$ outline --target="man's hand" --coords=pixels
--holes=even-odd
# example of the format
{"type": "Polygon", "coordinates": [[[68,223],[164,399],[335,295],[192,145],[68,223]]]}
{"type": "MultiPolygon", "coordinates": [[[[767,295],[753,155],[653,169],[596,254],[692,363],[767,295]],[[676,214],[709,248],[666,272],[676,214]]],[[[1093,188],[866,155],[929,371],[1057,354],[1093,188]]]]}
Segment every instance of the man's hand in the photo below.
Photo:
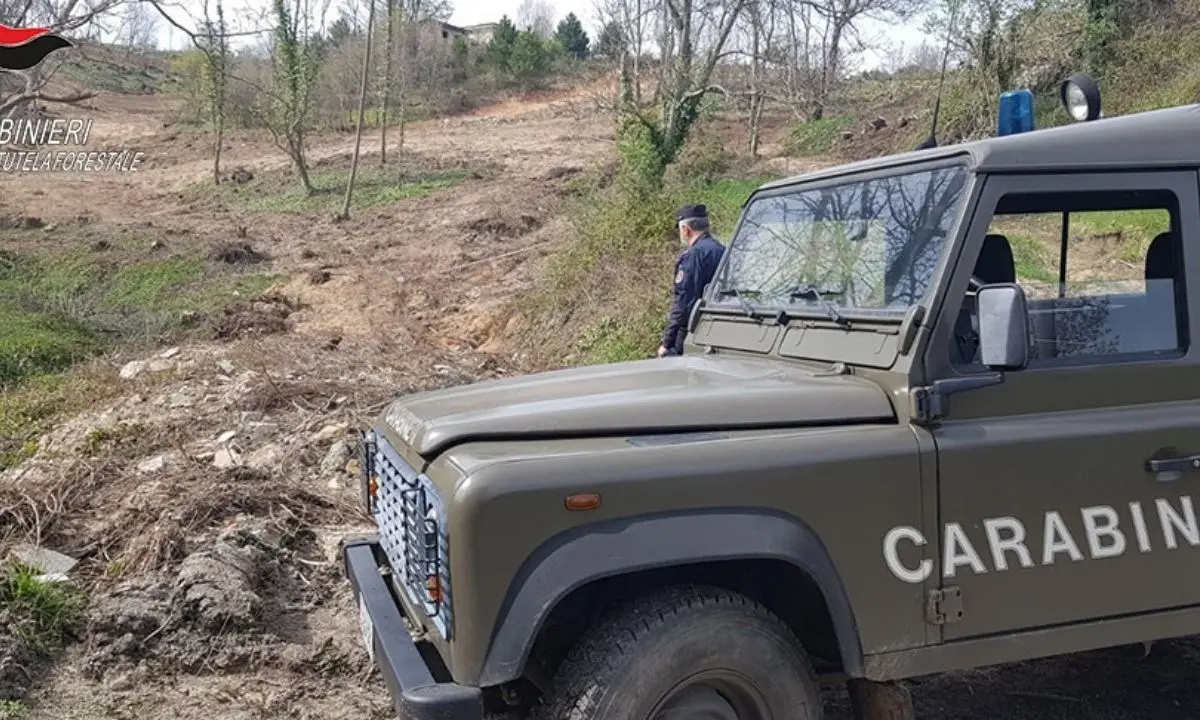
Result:
{"type": "Polygon", "coordinates": [[[657,357],[663,357],[667,355],[668,351],[666,347],[660,345],[657,351],[657,357]]]}

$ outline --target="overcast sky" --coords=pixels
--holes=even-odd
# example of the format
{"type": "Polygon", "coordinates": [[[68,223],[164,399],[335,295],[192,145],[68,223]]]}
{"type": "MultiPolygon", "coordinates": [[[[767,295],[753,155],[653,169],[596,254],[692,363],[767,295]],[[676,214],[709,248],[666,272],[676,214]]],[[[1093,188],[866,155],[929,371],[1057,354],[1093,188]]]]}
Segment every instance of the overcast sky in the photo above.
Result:
{"type": "MultiPolygon", "coordinates": [[[[451,0],[454,8],[450,23],[457,25],[469,25],[498,21],[504,14],[515,21],[521,0],[451,0]]],[[[893,45],[901,43],[907,47],[919,45],[926,38],[920,30],[921,22],[915,21],[903,25],[866,22],[861,24],[862,33],[877,46],[883,41],[893,45]]],[[[597,26],[594,0],[548,0],[556,11],[556,21],[573,12],[578,16],[591,37],[595,39],[597,26]]],[[[227,0],[227,17],[258,17],[268,4],[268,0],[227,0]],[[235,8],[245,9],[244,12],[229,12],[235,8]]],[[[180,32],[161,20],[159,26],[159,42],[162,47],[182,50],[187,40],[180,32]]],[[[877,65],[879,61],[878,53],[871,53],[863,59],[864,69],[877,65]]],[[[331,0],[330,21],[337,17],[337,7],[342,4],[339,0],[331,0]]],[[[198,11],[201,3],[190,0],[182,0],[181,6],[195,5],[198,11]]]]}

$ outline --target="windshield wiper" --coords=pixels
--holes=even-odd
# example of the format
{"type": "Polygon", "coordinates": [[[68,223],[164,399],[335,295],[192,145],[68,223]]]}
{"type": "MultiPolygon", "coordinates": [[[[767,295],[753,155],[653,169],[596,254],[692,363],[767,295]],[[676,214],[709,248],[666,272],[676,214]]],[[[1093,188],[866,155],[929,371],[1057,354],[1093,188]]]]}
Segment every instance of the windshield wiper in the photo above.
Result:
{"type": "Polygon", "coordinates": [[[801,284],[788,289],[788,299],[810,298],[816,301],[825,311],[832,321],[840,325],[848,328],[850,324],[849,320],[842,316],[834,304],[825,299],[825,296],[841,297],[845,293],[841,291],[820,289],[810,284],[801,284]]]}
{"type": "Polygon", "coordinates": [[[717,298],[722,298],[732,296],[738,300],[745,315],[755,320],[756,316],[753,309],[744,296],[748,294],[752,295],[761,296],[761,291],[748,289],[726,288],[721,290],[717,294],[717,298]]]}

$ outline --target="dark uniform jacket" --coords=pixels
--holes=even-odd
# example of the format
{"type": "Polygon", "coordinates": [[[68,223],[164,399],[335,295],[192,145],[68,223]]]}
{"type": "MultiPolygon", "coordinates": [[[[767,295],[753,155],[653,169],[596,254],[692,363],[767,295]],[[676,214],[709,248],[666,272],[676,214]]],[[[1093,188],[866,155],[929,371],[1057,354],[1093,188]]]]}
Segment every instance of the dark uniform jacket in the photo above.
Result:
{"type": "Polygon", "coordinates": [[[693,307],[700,297],[705,287],[712,279],[725,251],[725,246],[706,233],[681,253],[675,267],[674,282],[674,299],[661,345],[667,349],[669,354],[682,355],[687,322],[693,307]]]}

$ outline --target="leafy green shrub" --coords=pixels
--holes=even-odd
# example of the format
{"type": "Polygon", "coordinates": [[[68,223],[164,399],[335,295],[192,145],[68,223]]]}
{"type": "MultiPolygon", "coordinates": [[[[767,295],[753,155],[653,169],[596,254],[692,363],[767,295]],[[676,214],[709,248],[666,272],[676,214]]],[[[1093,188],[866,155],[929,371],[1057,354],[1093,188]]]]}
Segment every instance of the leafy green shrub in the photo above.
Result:
{"type": "Polygon", "coordinates": [[[15,633],[28,649],[38,654],[50,652],[66,641],[79,626],[86,604],[86,597],[68,582],[52,582],[40,580],[38,570],[21,565],[4,569],[0,584],[0,612],[7,616],[10,627],[15,627],[15,633]]]}
{"type": "Polygon", "coordinates": [[[813,156],[828,153],[838,144],[843,133],[849,131],[857,121],[851,115],[838,115],[811,121],[795,126],[791,132],[787,144],[788,153],[795,156],[813,156]]]}

